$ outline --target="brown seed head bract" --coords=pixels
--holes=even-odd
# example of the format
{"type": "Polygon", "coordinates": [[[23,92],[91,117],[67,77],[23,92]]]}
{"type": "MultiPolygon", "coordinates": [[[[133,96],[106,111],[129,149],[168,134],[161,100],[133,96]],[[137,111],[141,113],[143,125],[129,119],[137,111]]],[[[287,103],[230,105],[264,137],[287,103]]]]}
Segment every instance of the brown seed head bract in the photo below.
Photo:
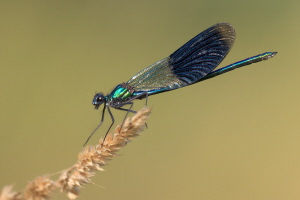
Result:
{"type": "Polygon", "coordinates": [[[0,200],[21,200],[22,198],[21,194],[19,193],[21,192],[16,192],[12,190],[13,186],[11,185],[7,185],[9,186],[5,186],[2,190],[0,196],[0,200]]]}
{"type": "Polygon", "coordinates": [[[28,184],[22,195],[21,193],[12,191],[12,186],[5,186],[0,195],[0,200],[45,200],[50,198],[50,194],[57,188],[61,188],[62,191],[66,192],[69,199],[77,199],[81,187],[91,182],[90,178],[98,171],[103,171],[103,166],[105,166],[108,161],[117,155],[116,153],[129,142],[133,138],[139,135],[139,134],[145,127],[146,120],[147,120],[151,110],[150,108],[145,107],[139,111],[131,118],[126,119],[122,127],[119,125],[114,129],[114,134],[108,134],[104,142],[101,138],[98,145],[85,147],[78,155],[78,161],[71,167],[63,171],[57,181],[50,180],[48,176],[41,176],[30,182],[28,184]]]}
{"type": "Polygon", "coordinates": [[[78,160],[76,164],[63,172],[58,181],[63,191],[67,192],[69,198],[72,199],[78,198],[79,188],[86,184],[90,183],[90,177],[94,176],[96,171],[103,171],[103,166],[105,166],[107,161],[113,157],[115,157],[118,150],[123,147],[133,138],[139,135],[139,133],[145,128],[145,124],[149,114],[150,114],[150,108],[144,108],[139,111],[131,118],[127,118],[124,123],[122,127],[119,124],[114,131],[114,134],[109,134],[103,143],[103,139],[100,139],[99,144],[94,146],[89,146],[84,149],[78,156],[78,160]]]}
{"type": "Polygon", "coordinates": [[[56,184],[54,181],[50,180],[48,176],[40,176],[33,180],[34,181],[29,182],[24,192],[24,199],[37,200],[45,200],[50,198],[50,194],[57,188],[56,184]]]}

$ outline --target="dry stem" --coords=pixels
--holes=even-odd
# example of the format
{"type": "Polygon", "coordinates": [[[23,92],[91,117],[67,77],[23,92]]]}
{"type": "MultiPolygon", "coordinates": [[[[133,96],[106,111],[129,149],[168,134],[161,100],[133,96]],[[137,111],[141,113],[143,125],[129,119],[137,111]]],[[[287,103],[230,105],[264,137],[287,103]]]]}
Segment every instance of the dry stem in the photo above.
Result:
{"type": "Polygon", "coordinates": [[[115,128],[114,133],[107,136],[104,142],[100,138],[99,144],[94,146],[87,146],[78,156],[78,161],[71,167],[63,171],[57,181],[50,180],[48,176],[40,176],[28,184],[22,195],[21,193],[12,191],[12,186],[8,186],[4,187],[0,195],[0,200],[40,200],[49,199],[51,194],[55,189],[60,188],[65,192],[66,192],[69,199],[77,199],[81,187],[91,182],[90,178],[95,175],[96,171],[102,171],[107,161],[116,156],[116,153],[123,147],[133,138],[139,135],[139,132],[144,130],[146,121],[150,113],[150,108],[144,108],[139,111],[131,118],[127,118],[121,130],[121,126],[119,125],[115,128]]]}

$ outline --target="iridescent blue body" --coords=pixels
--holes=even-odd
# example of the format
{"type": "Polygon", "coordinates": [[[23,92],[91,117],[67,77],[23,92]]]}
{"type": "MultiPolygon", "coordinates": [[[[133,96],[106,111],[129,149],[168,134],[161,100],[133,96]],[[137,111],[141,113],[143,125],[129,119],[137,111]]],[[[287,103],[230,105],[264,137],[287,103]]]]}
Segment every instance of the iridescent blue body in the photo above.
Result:
{"type": "Polygon", "coordinates": [[[107,101],[118,101],[123,102],[127,100],[128,98],[132,97],[134,91],[131,91],[127,88],[126,88],[124,84],[119,84],[111,93],[108,97],[107,101]]]}
{"type": "Polygon", "coordinates": [[[114,122],[113,116],[110,110],[110,107],[120,110],[136,113],[132,110],[133,100],[138,99],[148,98],[148,96],[177,89],[203,81],[225,73],[235,69],[257,62],[268,59],[274,56],[277,52],[268,52],[251,57],[237,62],[214,71],[215,68],[219,65],[229,52],[235,40],[235,29],[228,23],[219,23],[202,32],[193,38],[169,56],[153,64],[134,75],[130,80],[125,83],[119,84],[110,94],[105,96],[101,93],[96,94],[92,102],[97,110],[102,103],[104,105],[103,109],[101,122],[88,139],[92,136],[95,131],[99,128],[104,120],[105,109],[107,108],[108,111],[112,120],[111,127],[114,122]],[[122,107],[126,105],[130,105],[129,110],[122,107]]]}

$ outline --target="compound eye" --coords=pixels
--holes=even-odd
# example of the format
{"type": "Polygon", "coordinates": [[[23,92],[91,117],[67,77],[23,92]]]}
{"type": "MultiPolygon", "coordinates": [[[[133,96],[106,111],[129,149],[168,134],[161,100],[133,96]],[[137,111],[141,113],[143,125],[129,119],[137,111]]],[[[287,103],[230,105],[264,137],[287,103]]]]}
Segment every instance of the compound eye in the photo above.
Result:
{"type": "Polygon", "coordinates": [[[99,97],[98,98],[98,102],[102,102],[103,101],[103,97],[101,96],[99,97]]]}

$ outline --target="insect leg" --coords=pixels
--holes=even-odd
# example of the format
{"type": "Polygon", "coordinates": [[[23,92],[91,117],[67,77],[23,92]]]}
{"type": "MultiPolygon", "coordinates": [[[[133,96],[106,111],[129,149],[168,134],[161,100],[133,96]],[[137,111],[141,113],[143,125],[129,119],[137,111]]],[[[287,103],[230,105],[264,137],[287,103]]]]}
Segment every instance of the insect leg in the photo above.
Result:
{"type": "Polygon", "coordinates": [[[121,131],[126,118],[127,118],[127,117],[129,113],[129,112],[136,113],[138,112],[131,110],[132,107],[134,103],[132,102],[128,102],[124,105],[129,104],[131,104],[129,108],[130,109],[120,108],[115,108],[119,110],[127,111],[122,123],[120,129],[119,134],[120,132],[121,131]]]}
{"type": "Polygon", "coordinates": [[[129,112],[133,113],[137,113],[137,111],[131,110],[132,106],[133,106],[133,102],[129,102],[125,104],[122,104],[122,106],[126,105],[131,104],[130,108],[128,109],[123,108],[119,107],[114,108],[116,109],[129,112]]]}
{"type": "MultiPolygon", "coordinates": [[[[136,96],[135,96],[132,98],[128,100],[129,101],[123,104],[124,105],[131,103],[134,99],[142,98],[140,97],[146,96],[143,98],[146,98],[146,107],[148,103],[148,93],[146,92],[144,92],[140,94],[136,96]]],[[[132,112],[132,110],[124,109],[122,108],[118,108],[118,109],[127,111],[132,112]]],[[[146,122],[145,125],[147,129],[148,127],[148,126],[146,122]]],[[[127,114],[125,118],[127,117],[128,113],[127,114]]],[[[136,113],[136,111],[133,112],[136,113]]],[[[131,109],[132,105],[130,108],[131,109]]]]}
{"type": "Polygon", "coordinates": [[[93,135],[98,129],[102,124],[104,120],[105,111],[106,107],[105,103],[104,106],[105,107],[103,107],[101,120],[99,124],[90,135],[87,139],[83,146],[85,146],[90,139],[93,135]]]}
{"type": "MultiPolygon", "coordinates": [[[[143,93],[142,93],[131,99],[129,100],[131,101],[137,98],[141,97],[145,95],[146,101],[145,107],[146,106],[148,105],[148,94],[149,93],[145,92],[143,93]]],[[[146,122],[145,125],[147,129],[148,127],[147,123],[146,122]]]]}
{"type": "Polygon", "coordinates": [[[107,107],[108,111],[108,112],[111,118],[112,122],[104,137],[103,141],[102,145],[103,144],[105,140],[107,135],[109,132],[115,121],[113,116],[110,110],[109,106],[107,107]]]}

